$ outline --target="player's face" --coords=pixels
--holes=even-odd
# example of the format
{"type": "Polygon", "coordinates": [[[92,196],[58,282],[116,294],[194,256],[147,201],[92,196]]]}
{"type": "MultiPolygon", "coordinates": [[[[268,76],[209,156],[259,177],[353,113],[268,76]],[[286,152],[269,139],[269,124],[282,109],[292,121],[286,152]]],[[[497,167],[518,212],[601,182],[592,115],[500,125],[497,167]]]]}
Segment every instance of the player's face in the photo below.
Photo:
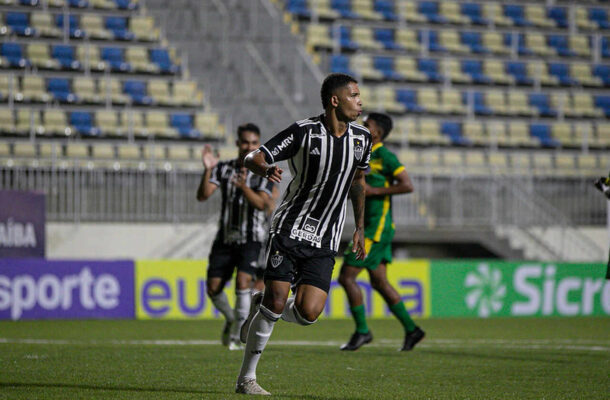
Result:
{"type": "Polygon", "coordinates": [[[370,132],[372,137],[372,142],[375,143],[380,142],[382,138],[382,130],[374,120],[370,120],[368,119],[364,122],[364,126],[369,129],[370,132]]]}
{"type": "Polygon", "coordinates": [[[360,92],[357,84],[352,82],[346,86],[337,90],[335,94],[336,99],[337,115],[340,119],[344,119],[350,121],[354,121],[359,117],[362,112],[362,103],[360,97],[360,92]]]}
{"type": "Polygon", "coordinates": [[[240,136],[236,142],[238,148],[239,154],[239,159],[243,161],[246,155],[260,147],[260,137],[255,133],[251,131],[243,131],[240,136]]]}

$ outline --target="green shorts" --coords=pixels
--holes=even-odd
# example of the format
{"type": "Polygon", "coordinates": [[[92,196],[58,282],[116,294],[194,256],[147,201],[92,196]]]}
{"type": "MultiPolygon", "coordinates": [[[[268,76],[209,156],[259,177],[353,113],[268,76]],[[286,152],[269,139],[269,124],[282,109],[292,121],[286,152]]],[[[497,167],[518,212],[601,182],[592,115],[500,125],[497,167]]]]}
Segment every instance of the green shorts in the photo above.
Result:
{"type": "Polygon", "coordinates": [[[365,268],[369,270],[374,270],[382,263],[392,263],[392,254],[391,241],[375,242],[369,238],[365,238],[365,247],[367,255],[364,260],[356,260],[356,254],[352,252],[353,243],[350,242],[344,254],[344,264],[355,267],[361,268],[365,268]]]}

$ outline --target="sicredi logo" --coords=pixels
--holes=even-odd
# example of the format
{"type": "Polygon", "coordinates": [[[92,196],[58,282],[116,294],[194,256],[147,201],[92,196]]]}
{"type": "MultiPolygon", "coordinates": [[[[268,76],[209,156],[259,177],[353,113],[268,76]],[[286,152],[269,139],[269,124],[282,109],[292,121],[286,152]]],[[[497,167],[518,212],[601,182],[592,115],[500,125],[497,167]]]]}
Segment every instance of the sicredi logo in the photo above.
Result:
{"type": "Polygon", "coordinates": [[[496,268],[491,269],[488,264],[481,264],[477,267],[477,271],[473,271],[467,274],[464,284],[469,290],[465,299],[468,309],[476,309],[478,317],[487,317],[493,313],[497,313],[502,307],[504,298],[506,294],[506,286],[502,281],[502,274],[500,270],[496,268]]]}
{"type": "Polygon", "coordinates": [[[514,291],[527,300],[513,302],[511,309],[512,315],[524,316],[537,314],[550,315],[555,312],[560,315],[570,316],[579,315],[592,315],[597,301],[605,314],[610,314],[610,281],[604,280],[603,277],[595,278],[570,276],[559,279],[556,276],[557,268],[553,265],[544,266],[534,264],[521,266],[515,272],[513,281],[514,291]]]}
{"type": "Polygon", "coordinates": [[[108,310],[115,308],[119,305],[120,285],[116,277],[109,274],[101,274],[95,277],[89,268],[85,267],[78,273],[59,277],[50,273],[44,274],[37,278],[27,274],[15,276],[11,278],[0,274],[0,311],[10,310],[10,315],[13,320],[19,319],[25,311],[31,310],[37,306],[45,310],[69,310],[76,306],[89,310],[93,310],[97,308],[108,310]]]}

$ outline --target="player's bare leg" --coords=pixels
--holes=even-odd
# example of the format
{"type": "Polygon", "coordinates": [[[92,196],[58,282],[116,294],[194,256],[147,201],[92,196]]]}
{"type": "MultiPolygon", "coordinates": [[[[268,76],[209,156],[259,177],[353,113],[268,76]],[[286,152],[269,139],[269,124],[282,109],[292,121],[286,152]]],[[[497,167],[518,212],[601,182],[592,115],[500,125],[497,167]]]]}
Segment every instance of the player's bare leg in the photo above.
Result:
{"type": "Polygon", "coordinates": [[[226,281],[219,277],[208,277],[207,282],[207,293],[216,308],[225,318],[225,324],[222,332],[221,339],[222,344],[226,346],[229,345],[230,339],[230,332],[231,326],[234,320],[234,312],[229,304],[228,299],[223,290],[225,286],[226,281]]]}
{"type": "Polygon", "coordinates": [[[365,309],[363,302],[363,297],[360,288],[357,283],[356,278],[363,269],[344,264],[341,269],[339,281],[346,293],[352,314],[356,324],[356,330],[352,335],[347,343],[341,346],[341,350],[347,350],[351,351],[356,350],[363,345],[371,342],[373,338],[372,334],[366,322],[365,309]]]}
{"type": "Polygon", "coordinates": [[[384,299],[391,311],[401,323],[405,330],[405,338],[401,351],[410,351],[425,336],[425,332],[414,323],[406,309],[402,300],[396,290],[389,282],[387,278],[387,271],[386,264],[382,263],[374,270],[369,270],[369,273],[372,286],[384,299]]]}

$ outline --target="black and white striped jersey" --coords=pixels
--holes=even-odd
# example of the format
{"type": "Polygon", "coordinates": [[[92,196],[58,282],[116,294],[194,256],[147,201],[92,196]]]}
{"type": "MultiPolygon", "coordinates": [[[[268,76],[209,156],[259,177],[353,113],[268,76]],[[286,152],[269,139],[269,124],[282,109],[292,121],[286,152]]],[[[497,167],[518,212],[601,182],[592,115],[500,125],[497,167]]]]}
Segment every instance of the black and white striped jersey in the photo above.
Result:
{"type": "Polygon", "coordinates": [[[354,123],[349,123],[346,132],[339,138],[334,136],[325,128],[322,115],[298,121],[266,142],[260,149],[269,163],[287,160],[293,178],[285,192],[281,203],[274,213],[270,233],[285,235],[296,240],[308,242],[311,246],[337,251],[346,216],[346,201],[356,170],[368,168],[371,145],[371,135],[365,127],[354,123]]]}
{"type": "MultiPolygon", "coordinates": [[[[241,169],[237,159],[226,161],[220,161],[212,171],[209,181],[221,188],[222,198],[222,205],[219,222],[219,230],[216,238],[226,244],[242,244],[250,241],[261,242],[266,240],[268,232],[267,213],[263,210],[258,210],[249,203],[242,190],[236,187],[232,181],[235,175],[239,173],[241,169]]],[[[264,192],[271,196],[274,183],[245,169],[247,186],[255,191],[264,192]]]]}

